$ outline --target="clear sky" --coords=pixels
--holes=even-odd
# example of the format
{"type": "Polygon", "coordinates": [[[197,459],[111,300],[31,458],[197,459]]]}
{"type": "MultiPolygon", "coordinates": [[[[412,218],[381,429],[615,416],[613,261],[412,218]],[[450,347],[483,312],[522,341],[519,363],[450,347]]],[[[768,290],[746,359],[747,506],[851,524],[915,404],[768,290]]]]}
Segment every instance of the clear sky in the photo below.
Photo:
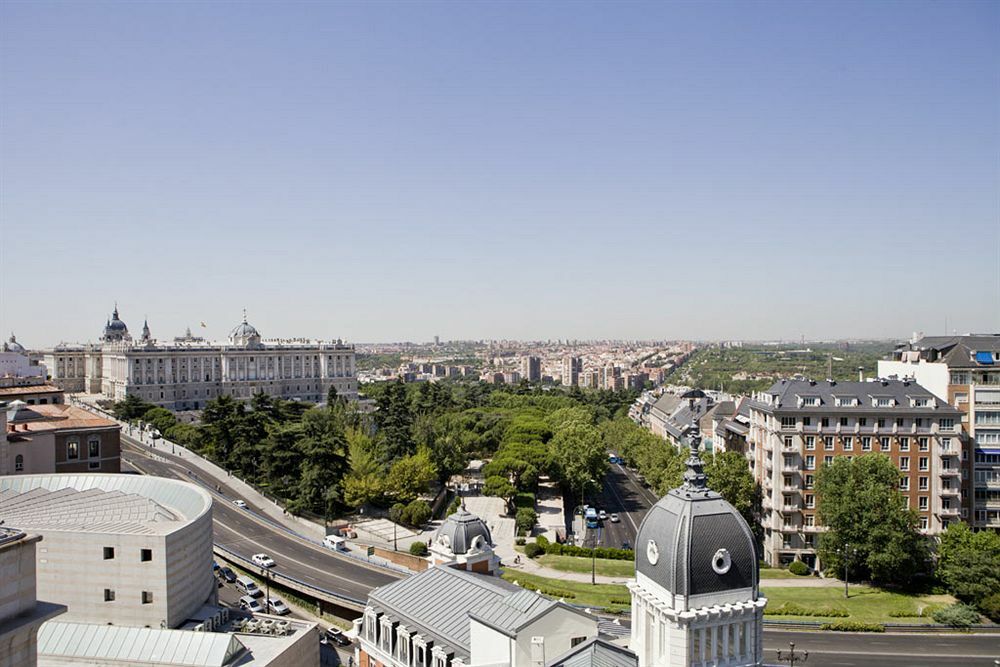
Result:
{"type": "Polygon", "coordinates": [[[167,339],[205,320],[209,337],[224,336],[245,308],[264,336],[342,337],[355,341],[479,338],[698,338],[907,337],[914,330],[1000,331],[1000,2],[430,3],[6,2],[0,6],[0,330],[34,347],[97,337],[115,300],[134,334],[147,314],[154,334],[167,339]]]}

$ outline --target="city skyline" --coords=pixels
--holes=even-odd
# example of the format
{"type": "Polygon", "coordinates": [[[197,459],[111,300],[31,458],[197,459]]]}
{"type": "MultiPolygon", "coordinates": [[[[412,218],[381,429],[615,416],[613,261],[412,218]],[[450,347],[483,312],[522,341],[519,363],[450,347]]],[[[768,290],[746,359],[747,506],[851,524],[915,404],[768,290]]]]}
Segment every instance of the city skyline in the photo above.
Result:
{"type": "Polygon", "coordinates": [[[2,11],[0,214],[0,330],[34,348],[95,339],[116,300],[133,334],[147,315],[155,337],[172,340],[186,329],[220,339],[239,321],[243,307],[264,336],[371,341],[450,339],[907,339],[909,335],[1000,331],[1000,28],[1000,7],[994,3],[914,3],[904,5],[579,3],[537,5],[404,3],[296,5],[4,4],[2,11]]]}

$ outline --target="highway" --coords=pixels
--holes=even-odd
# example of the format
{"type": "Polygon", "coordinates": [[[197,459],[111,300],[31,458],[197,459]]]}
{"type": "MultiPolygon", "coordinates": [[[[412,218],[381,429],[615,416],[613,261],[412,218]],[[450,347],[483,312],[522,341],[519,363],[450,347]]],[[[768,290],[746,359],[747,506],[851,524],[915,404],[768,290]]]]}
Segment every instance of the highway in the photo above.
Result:
{"type": "Polygon", "coordinates": [[[300,538],[257,516],[251,504],[246,510],[234,506],[231,501],[239,497],[222,480],[213,478],[199,470],[193,471],[186,467],[182,458],[151,450],[122,435],[123,451],[131,465],[146,474],[192,481],[200,481],[213,491],[219,485],[222,497],[214,492],[213,515],[215,543],[248,558],[256,553],[265,552],[277,561],[274,570],[304,582],[364,602],[372,589],[395,581],[404,575],[352,561],[346,557],[335,555],[327,548],[300,538]]]}
{"type": "MultiPolygon", "coordinates": [[[[600,533],[600,546],[619,548],[626,542],[633,548],[638,529],[647,511],[658,499],[653,492],[645,488],[636,480],[635,475],[619,464],[609,464],[600,492],[591,497],[590,501],[599,509],[603,509],[610,515],[616,512],[619,516],[619,522],[613,522],[609,519],[604,521],[600,533]]],[[[588,547],[593,544],[595,531],[589,530],[585,543],[588,547]]]]}
{"type": "Polygon", "coordinates": [[[803,667],[897,667],[934,667],[939,666],[994,667],[994,659],[1000,658],[1000,634],[873,634],[804,632],[764,630],[765,663],[769,665],[788,664],[788,660],[778,663],[776,649],[781,648],[786,655],[789,642],[796,643],[796,652],[808,650],[809,656],[803,667]]]}

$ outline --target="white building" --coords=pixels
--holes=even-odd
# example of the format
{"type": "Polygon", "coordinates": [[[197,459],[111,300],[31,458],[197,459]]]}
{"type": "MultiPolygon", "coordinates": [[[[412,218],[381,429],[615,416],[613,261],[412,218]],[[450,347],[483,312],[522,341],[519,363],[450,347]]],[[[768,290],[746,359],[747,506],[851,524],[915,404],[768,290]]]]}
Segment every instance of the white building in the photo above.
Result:
{"type": "Polygon", "coordinates": [[[0,346],[0,387],[30,386],[45,383],[47,372],[45,365],[33,363],[26,349],[16,339],[12,332],[9,339],[0,346]]]}
{"type": "Polygon", "coordinates": [[[341,396],[357,398],[357,380],[354,347],[341,341],[265,340],[246,318],[232,330],[227,341],[212,343],[188,334],[163,343],[153,338],[146,322],[139,341],[132,338],[116,307],[103,332],[100,343],[77,346],[61,345],[45,353],[44,358],[55,384],[66,390],[101,394],[117,402],[130,394],[171,410],[199,410],[210,400],[225,395],[246,401],[260,391],[275,397],[319,402],[326,399],[329,389],[333,386],[341,396]]]}

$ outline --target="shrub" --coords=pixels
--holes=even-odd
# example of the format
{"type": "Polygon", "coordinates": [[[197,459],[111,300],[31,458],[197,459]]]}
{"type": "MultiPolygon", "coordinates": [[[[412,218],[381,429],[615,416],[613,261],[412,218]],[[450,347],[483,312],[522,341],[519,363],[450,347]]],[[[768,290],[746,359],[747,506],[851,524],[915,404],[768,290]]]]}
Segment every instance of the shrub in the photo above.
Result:
{"type": "Polygon", "coordinates": [[[529,558],[534,558],[545,553],[545,550],[541,546],[536,543],[529,543],[525,545],[525,555],[529,558]]]}
{"type": "Polygon", "coordinates": [[[895,618],[925,618],[932,617],[933,615],[938,609],[937,607],[927,606],[917,610],[911,610],[891,611],[887,616],[895,618]]]}
{"type": "Polygon", "coordinates": [[[979,602],[978,607],[980,612],[994,622],[1000,623],[1000,591],[984,598],[979,602]]]}
{"type": "Polygon", "coordinates": [[[940,609],[933,614],[934,620],[938,623],[950,626],[956,628],[968,628],[979,623],[980,619],[980,615],[978,611],[969,605],[961,603],[956,604],[940,609]]]}
{"type": "Polygon", "coordinates": [[[529,590],[533,590],[539,593],[553,597],[572,599],[576,597],[575,593],[569,591],[541,586],[536,586],[529,583],[522,583],[522,587],[529,590]]]}
{"type": "Polygon", "coordinates": [[[550,548],[552,543],[543,535],[539,535],[536,539],[536,541],[540,547],[544,549],[546,553],[551,553],[550,548]]]}
{"type": "Polygon", "coordinates": [[[765,615],[782,616],[832,617],[837,618],[848,617],[849,613],[845,610],[836,608],[826,608],[822,607],[814,608],[801,606],[794,603],[785,603],[778,607],[768,607],[764,610],[765,615]]]}
{"type": "Polygon", "coordinates": [[[427,553],[427,547],[425,543],[420,541],[416,541],[410,544],[409,551],[411,555],[424,557],[427,553]]]}
{"type": "MultiPolygon", "coordinates": [[[[589,558],[593,557],[616,560],[634,560],[634,551],[627,549],[620,549],[603,547],[599,547],[595,549],[577,546],[569,544],[549,543],[547,540],[543,545],[547,553],[569,556],[589,558]]],[[[540,535],[539,543],[543,538],[540,535]]]]}
{"type": "Polygon", "coordinates": [[[524,492],[516,494],[514,501],[515,508],[523,508],[534,509],[535,505],[535,495],[531,493],[524,492]]]}
{"type": "Polygon", "coordinates": [[[522,546],[525,545],[526,541],[525,537],[521,536],[518,536],[515,541],[516,545],[522,546]]]}
{"type": "Polygon", "coordinates": [[[430,505],[426,502],[418,499],[414,499],[401,510],[401,521],[409,526],[420,527],[430,519],[432,512],[430,505]]]}
{"type": "Polygon", "coordinates": [[[390,508],[388,514],[390,521],[397,523],[403,523],[403,513],[407,506],[402,503],[395,503],[390,508]]]}
{"type": "Polygon", "coordinates": [[[521,508],[517,510],[515,521],[515,525],[518,533],[526,533],[530,532],[537,522],[537,514],[534,509],[526,508],[521,508]]]}
{"type": "Polygon", "coordinates": [[[795,560],[789,565],[788,570],[793,574],[799,576],[805,576],[810,574],[810,569],[804,562],[799,560],[795,560]]]}
{"type": "Polygon", "coordinates": [[[820,625],[820,630],[827,631],[858,632],[870,632],[881,633],[885,632],[885,626],[878,623],[868,623],[856,621],[835,621],[837,622],[824,623],[820,625]]]}

